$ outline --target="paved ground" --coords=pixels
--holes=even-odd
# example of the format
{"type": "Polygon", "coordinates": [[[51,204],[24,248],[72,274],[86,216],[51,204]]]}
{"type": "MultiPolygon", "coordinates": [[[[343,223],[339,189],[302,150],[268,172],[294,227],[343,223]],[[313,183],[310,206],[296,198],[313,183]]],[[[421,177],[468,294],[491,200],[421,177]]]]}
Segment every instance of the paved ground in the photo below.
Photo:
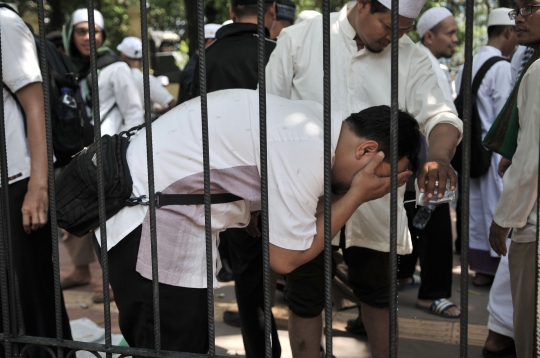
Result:
{"type": "MultiPolygon", "coordinates": [[[[417,289],[399,292],[399,357],[433,357],[442,358],[459,356],[459,320],[438,319],[440,318],[415,308],[417,289]]],[[[224,283],[215,293],[216,344],[218,355],[242,356],[244,352],[240,329],[223,324],[222,315],[226,309],[237,309],[233,283],[224,283]]],[[[104,321],[102,304],[92,304],[92,295],[102,289],[101,272],[98,263],[91,265],[94,279],[90,285],[65,291],[64,293],[70,319],[87,317],[103,327],[104,321]]],[[[346,321],[357,316],[356,308],[335,313],[333,318],[334,354],[337,358],[366,358],[371,357],[366,336],[353,336],[345,330],[346,321]]],[[[481,357],[481,347],[486,336],[488,289],[479,289],[471,285],[469,289],[469,358],[481,357]]],[[[277,292],[274,313],[278,322],[280,340],[283,351],[282,358],[291,357],[287,333],[287,309],[281,293],[277,292]]],[[[455,256],[454,285],[452,300],[459,305],[459,256],[455,256]]],[[[61,244],[61,275],[67,275],[72,268],[65,250],[61,244]]],[[[119,333],[117,309],[113,302],[111,306],[113,333],[119,333]]]]}

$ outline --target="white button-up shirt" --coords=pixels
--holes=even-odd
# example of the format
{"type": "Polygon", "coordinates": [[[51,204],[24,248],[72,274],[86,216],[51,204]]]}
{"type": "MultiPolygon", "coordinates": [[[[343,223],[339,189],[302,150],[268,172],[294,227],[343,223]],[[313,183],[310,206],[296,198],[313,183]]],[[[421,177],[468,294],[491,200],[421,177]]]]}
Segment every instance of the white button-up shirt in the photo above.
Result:
{"type": "MultiPolygon", "coordinates": [[[[390,73],[391,65],[391,52],[390,47],[377,54],[364,49],[358,50],[355,40],[356,32],[348,21],[346,6],[341,11],[330,15],[331,69],[331,100],[332,108],[350,114],[372,106],[383,105],[390,105],[391,87],[390,73]]],[[[282,31],[266,68],[266,89],[270,93],[293,99],[308,99],[323,103],[323,64],[322,15],[287,28],[282,31]]],[[[462,131],[462,123],[457,117],[452,103],[446,100],[439,86],[436,75],[431,68],[431,63],[427,54],[412,42],[406,35],[399,42],[399,65],[398,98],[400,108],[412,114],[418,120],[422,133],[429,137],[431,131],[437,124],[448,123],[462,131]]],[[[364,247],[385,252],[389,252],[390,208],[390,194],[382,198],[362,205],[346,225],[346,245],[364,247]]],[[[403,201],[405,186],[398,189],[398,254],[409,254],[412,248],[403,201]]]]}
{"type": "Polygon", "coordinates": [[[516,151],[512,159],[512,164],[505,173],[503,177],[503,192],[495,210],[494,221],[502,227],[514,228],[511,240],[524,243],[536,241],[537,203],[538,194],[537,190],[538,184],[538,157],[540,122],[540,101],[540,59],[532,64],[524,75],[518,91],[517,105],[519,112],[519,127],[516,151]]]}
{"type": "Polygon", "coordinates": [[[450,74],[447,68],[442,68],[444,67],[433,54],[430,49],[425,46],[420,42],[416,44],[423,50],[424,50],[430,59],[433,69],[436,74],[438,79],[439,85],[445,97],[449,102],[453,100],[452,86],[450,74]]]}

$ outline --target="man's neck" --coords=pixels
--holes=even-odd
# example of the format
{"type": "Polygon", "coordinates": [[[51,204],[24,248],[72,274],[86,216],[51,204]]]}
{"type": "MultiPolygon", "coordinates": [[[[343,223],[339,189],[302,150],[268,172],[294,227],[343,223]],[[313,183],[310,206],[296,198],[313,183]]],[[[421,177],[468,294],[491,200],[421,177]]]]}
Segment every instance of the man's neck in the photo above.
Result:
{"type": "Polygon", "coordinates": [[[348,10],[347,11],[347,18],[349,22],[349,23],[355,31],[356,35],[354,39],[357,45],[357,48],[359,52],[365,46],[358,35],[358,32],[356,26],[356,17],[358,13],[357,9],[357,5],[354,6],[354,7],[348,10]]]}
{"type": "Polygon", "coordinates": [[[429,52],[437,59],[441,59],[439,58],[443,57],[437,54],[428,46],[426,46],[423,42],[422,44],[425,48],[429,50],[429,52]]]}
{"type": "Polygon", "coordinates": [[[499,37],[495,37],[495,38],[488,39],[487,47],[488,46],[490,46],[500,50],[504,57],[504,40],[500,39],[499,37]]]}
{"type": "Polygon", "coordinates": [[[243,16],[245,17],[238,18],[233,22],[238,23],[248,23],[257,25],[258,23],[258,21],[257,16],[243,16]]]}

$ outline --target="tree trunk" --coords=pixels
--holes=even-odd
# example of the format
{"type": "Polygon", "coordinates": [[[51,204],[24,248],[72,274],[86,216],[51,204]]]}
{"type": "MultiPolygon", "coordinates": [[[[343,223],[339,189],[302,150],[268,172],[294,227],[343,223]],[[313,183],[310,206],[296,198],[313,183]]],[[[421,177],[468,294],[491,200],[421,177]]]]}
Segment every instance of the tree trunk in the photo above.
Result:
{"type": "Polygon", "coordinates": [[[189,53],[192,54],[198,47],[198,22],[197,5],[197,1],[189,0],[184,0],[186,16],[187,28],[187,34],[189,45],[189,53]]]}
{"type": "Polygon", "coordinates": [[[50,20],[46,27],[46,32],[48,33],[52,31],[57,31],[61,30],[63,25],[65,21],[62,4],[63,0],[48,0],[47,2],[50,7],[49,15],[48,16],[50,20]]]}

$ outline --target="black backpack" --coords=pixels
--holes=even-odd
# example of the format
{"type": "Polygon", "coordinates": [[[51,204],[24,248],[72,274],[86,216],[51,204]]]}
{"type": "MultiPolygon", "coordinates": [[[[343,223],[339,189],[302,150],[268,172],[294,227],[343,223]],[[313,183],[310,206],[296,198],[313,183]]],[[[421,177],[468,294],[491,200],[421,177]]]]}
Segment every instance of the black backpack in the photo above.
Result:
{"type": "MultiPolygon", "coordinates": [[[[45,55],[47,60],[49,76],[49,102],[51,113],[53,144],[54,153],[57,160],[55,164],[56,167],[61,167],[67,164],[70,160],[71,156],[82,150],[84,146],[90,144],[93,140],[93,127],[90,123],[82,96],[79,88],[78,79],[75,68],[70,58],[59,51],[53,43],[47,40],[45,44],[45,55]],[[71,95],[75,100],[77,104],[76,111],[63,110],[66,105],[61,102],[62,88],[67,88],[71,89],[71,95]]],[[[34,35],[35,42],[39,57],[41,49],[41,39],[34,35]]],[[[5,87],[19,105],[17,98],[4,83],[4,89],[5,87]]],[[[0,7],[15,11],[6,4],[0,4],[0,7]]]]}
{"type": "MultiPolygon", "coordinates": [[[[488,70],[496,63],[500,61],[508,61],[504,58],[495,56],[487,60],[481,67],[475,76],[472,85],[472,99],[471,122],[471,151],[470,178],[478,178],[485,174],[490,169],[492,152],[485,148],[482,143],[482,126],[477,104],[477,96],[479,88],[488,70]]],[[[452,165],[458,173],[462,173],[462,144],[459,144],[456,149],[456,152],[451,162],[452,165]]],[[[463,120],[463,108],[464,104],[463,87],[462,83],[460,91],[454,102],[459,118],[463,120]]]]}

